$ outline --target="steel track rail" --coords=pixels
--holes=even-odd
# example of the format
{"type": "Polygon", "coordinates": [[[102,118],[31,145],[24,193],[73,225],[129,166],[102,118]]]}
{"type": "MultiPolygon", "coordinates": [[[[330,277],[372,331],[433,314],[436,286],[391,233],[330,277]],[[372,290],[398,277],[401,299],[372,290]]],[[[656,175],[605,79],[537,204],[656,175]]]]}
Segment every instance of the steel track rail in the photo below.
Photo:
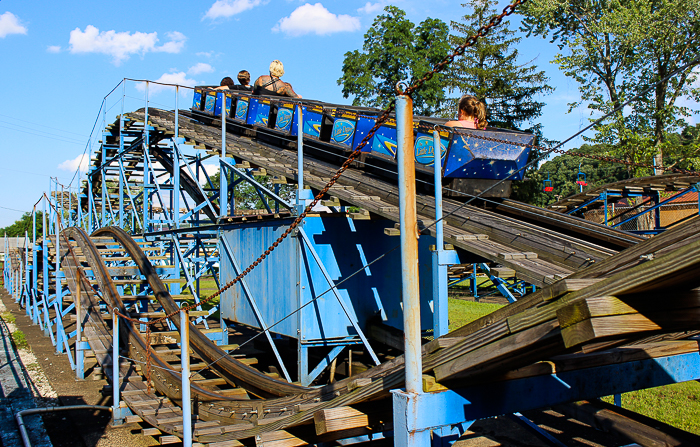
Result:
{"type": "MultiPolygon", "coordinates": [[[[171,366],[161,358],[159,354],[144,339],[139,330],[133,322],[122,320],[124,339],[120,342],[126,344],[130,357],[145,363],[150,349],[150,359],[154,368],[152,379],[156,389],[161,393],[169,398],[177,401],[181,400],[181,378],[180,374],[171,370],[171,366]]],[[[96,246],[85,232],[81,228],[72,227],[64,230],[63,234],[77,243],[94,274],[96,281],[109,308],[115,308],[121,313],[126,315],[127,311],[96,246]]],[[[212,389],[194,384],[192,386],[193,396],[203,401],[227,399],[212,389]]],[[[73,263],[73,268],[78,268],[73,263]]]]}
{"type": "MultiPolygon", "coordinates": [[[[223,351],[190,322],[190,343],[193,350],[207,363],[213,363],[212,368],[228,381],[247,390],[260,397],[279,396],[309,392],[311,388],[295,385],[266,375],[251,367],[240,362],[223,351]]],[[[121,245],[136,264],[144,277],[148,280],[154,295],[167,314],[173,314],[178,312],[179,308],[170,295],[165,285],[144,253],[128,233],[117,227],[105,227],[94,231],[93,236],[109,236],[121,245]]],[[[178,331],[181,331],[179,318],[171,318],[178,331]]]]}

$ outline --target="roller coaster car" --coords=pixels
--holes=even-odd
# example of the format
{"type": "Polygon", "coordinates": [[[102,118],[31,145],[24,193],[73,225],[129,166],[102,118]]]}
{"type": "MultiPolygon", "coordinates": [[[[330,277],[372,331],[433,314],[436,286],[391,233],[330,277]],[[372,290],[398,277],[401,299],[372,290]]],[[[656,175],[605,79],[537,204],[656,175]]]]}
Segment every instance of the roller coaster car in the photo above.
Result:
{"type": "MultiPolygon", "coordinates": [[[[335,163],[342,162],[350,151],[356,150],[382,113],[379,109],[330,104],[311,100],[302,100],[276,96],[256,96],[245,90],[216,90],[212,87],[200,86],[195,88],[191,112],[205,123],[211,124],[213,120],[221,117],[221,111],[225,104],[227,121],[233,124],[233,133],[248,128],[256,129],[256,137],[274,143],[284,139],[296,138],[299,132],[297,123],[298,105],[302,107],[302,128],[306,152],[335,163]]],[[[523,179],[523,168],[527,162],[533,135],[517,131],[488,127],[483,130],[444,127],[446,119],[416,116],[414,120],[414,148],[417,176],[424,187],[423,192],[430,192],[433,174],[434,154],[434,131],[438,131],[441,149],[443,182],[446,196],[461,199],[484,192],[486,197],[509,197],[511,190],[511,181],[523,179]]],[[[361,150],[363,154],[360,159],[365,170],[385,176],[387,171],[395,172],[396,152],[398,146],[395,116],[391,115],[361,150]]]]}

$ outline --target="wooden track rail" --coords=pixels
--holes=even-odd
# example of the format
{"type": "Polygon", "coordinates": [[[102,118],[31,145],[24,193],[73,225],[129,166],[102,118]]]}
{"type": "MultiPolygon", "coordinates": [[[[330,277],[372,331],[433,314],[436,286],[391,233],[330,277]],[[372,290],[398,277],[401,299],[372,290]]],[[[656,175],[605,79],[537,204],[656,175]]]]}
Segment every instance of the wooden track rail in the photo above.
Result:
{"type": "MultiPolygon", "coordinates": [[[[540,290],[423,346],[424,386],[434,389],[465,383],[484,383],[552,373],[552,364],[559,370],[580,369],[592,364],[612,364],[639,358],[697,352],[697,341],[682,341],[699,330],[696,315],[700,315],[700,294],[693,290],[700,286],[700,218],[694,218],[654,238],[644,240],[604,227],[582,223],[575,218],[557,220],[551,213],[506,200],[491,210],[444,200],[446,241],[480,259],[486,259],[514,270],[521,279],[540,286],[540,290]],[[657,303],[650,296],[672,289],[675,294],[657,303]]],[[[390,429],[385,419],[370,410],[388,399],[390,390],[401,386],[404,379],[403,356],[396,357],[366,371],[318,388],[300,387],[258,371],[249,360],[228,356],[206,338],[203,326],[194,324],[191,328],[192,365],[202,365],[208,375],[193,385],[198,417],[194,431],[195,442],[220,447],[259,443],[274,445],[302,445],[390,429]]],[[[89,237],[80,230],[68,229],[65,234],[76,244],[75,258],[62,245],[61,259],[71,293],[76,297],[79,280],[86,336],[102,368],[110,366],[111,329],[100,305],[130,313],[129,298],[119,295],[115,282],[126,276],[150,286],[149,307],[134,315],[162,315],[174,312],[178,306],[151,263],[159,258],[120,229],[107,226],[89,237]],[[104,264],[107,257],[121,260],[118,268],[104,264]],[[87,270],[95,277],[94,283],[84,277],[87,270]]],[[[124,402],[160,433],[182,437],[176,342],[179,319],[158,329],[166,341],[157,347],[143,336],[138,324],[124,324],[127,363],[123,364],[124,402]],[[149,351],[154,363],[153,385],[158,392],[147,394],[144,362],[149,351]]],[[[329,193],[329,200],[361,207],[371,219],[372,215],[398,222],[398,191],[394,182],[358,165],[348,169],[329,193]]],[[[247,128],[227,133],[227,155],[265,170],[270,174],[295,180],[297,161],[293,141],[247,128]]],[[[180,116],[179,134],[201,149],[217,154],[221,143],[220,129],[180,116]]],[[[305,183],[320,190],[338,168],[328,158],[309,156],[304,159],[305,183]]],[[[148,124],[156,128],[150,140],[153,144],[174,134],[174,113],[150,108],[148,124]]],[[[426,193],[417,198],[421,226],[429,233],[434,219],[434,199],[426,193]]],[[[128,114],[127,126],[142,126],[145,117],[141,111],[128,114]]],[[[132,167],[139,168],[138,157],[133,157],[132,167]]],[[[311,147],[311,152],[318,155],[323,149],[311,147]]],[[[95,197],[100,192],[93,181],[95,197]]]]}

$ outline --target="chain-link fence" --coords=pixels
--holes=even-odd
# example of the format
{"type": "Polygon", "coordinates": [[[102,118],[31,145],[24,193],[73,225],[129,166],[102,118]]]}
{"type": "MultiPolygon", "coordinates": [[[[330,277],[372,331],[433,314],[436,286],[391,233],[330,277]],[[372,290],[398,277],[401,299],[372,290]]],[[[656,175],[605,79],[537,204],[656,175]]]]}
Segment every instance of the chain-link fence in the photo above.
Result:
{"type": "MultiPolygon", "coordinates": [[[[605,221],[605,215],[607,211],[608,225],[611,226],[624,222],[616,228],[625,231],[637,231],[652,230],[656,228],[657,211],[653,210],[642,214],[640,214],[654,206],[650,203],[649,205],[637,206],[639,205],[618,206],[614,204],[609,204],[607,210],[601,209],[587,211],[583,213],[583,217],[587,220],[594,222],[603,224],[605,221]],[[629,218],[637,215],[632,219],[629,218]]],[[[698,214],[698,202],[682,202],[680,203],[672,203],[661,206],[658,211],[659,216],[659,227],[666,228],[690,216],[698,214]]]]}

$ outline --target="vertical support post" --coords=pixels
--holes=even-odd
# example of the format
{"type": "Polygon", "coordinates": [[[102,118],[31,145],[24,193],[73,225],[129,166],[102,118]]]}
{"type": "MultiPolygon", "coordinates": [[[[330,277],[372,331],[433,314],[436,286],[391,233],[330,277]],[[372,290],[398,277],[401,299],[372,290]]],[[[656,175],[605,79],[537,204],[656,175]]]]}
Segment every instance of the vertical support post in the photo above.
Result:
{"type": "Polygon", "coordinates": [[[89,169],[87,176],[87,182],[88,188],[87,186],[88,202],[88,233],[92,232],[93,228],[94,198],[92,187],[92,180],[91,169],[89,169]]]}
{"type": "MultiPolygon", "coordinates": [[[[657,230],[661,229],[661,206],[657,206],[654,211],[654,229],[657,230]]],[[[661,201],[659,192],[657,191],[653,191],[654,197],[654,206],[658,205],[661,201]]]]}
{"type": "Polygon", "coordinates": [[[179,85],[176,85],[176,90],[175,88],[176,93],[175,102],[175,124],[174,137],[176,140],[179,136],[179,104],[178,106],[179,100],[179,85]]]}
{"type": "MultiPolygon", "coordinates": [[[[220,217],[225,217],[228,213],[228,192],[227,171],[224,164],[220,162],[220,175],[219,179],[220,183],[219,199],[220,217]]],[[[222,95],[222,105],[221,118],[222,126],[221,130],[222,134],[222,140],[221,153],[220,157],[222,161],[226,160],[226,121],[227,117],[226,108],[226,95],[223,93],[218,93],[222,95]]]]}
{"type": "Polygon", "coordinates": [[[301,214],[304,210],[306,206],[306,199],[312,198],[308,194],[304,192],[304,179],[303,172],[304,168],[303,163],[304,163],[303,144],[303,108],[301,102],[297,106],[297,152],[298,164],[297,168],[298,172],[297,179],[298,186],[297,191],[297,200],[296,207],[297,214],[301,214]]]}
{"type": "Polygon", "coordinates": [[[430,431],[409,431],[408,420],[415,417],[399,410],[412,401],[418,404],[417,398],[422,392],[421,327],[419,292],[418,251],[418,234],[417,223],[415,165],[413,137],[413,121],[412,100],[409,96],[400,94],[396,101],[396,114],[398,145],[397,151],[398,161],[400,227],[402,291],[404,334],[405,372],[405,392],[398,390],[393,391],[394,410],[395,446],[415,447],[430,445],[430,431]]]}
{"type": "Polygon", "coordinates": [[[30,297],[31,290],[30,289],[30,281],[29,258],[29,246],[28,248],[29,240],[28,233],[25,229],[24,248],[25,248],[24,265],[24,275],[23,279],[26,314],[31,318],[32,314],[31,304],[30,297]]]}
{"type": "MultiPolygon", "coordinates": [[[[48,299],[49,289],[49,278],[48,255],[49,248],[47,234],[47,198],[44,196],[43,203],[43,210],[42,245],[43,285],[43,293],[44,313],[45,316],[48,320],[48,312],[46,308],[48,299]]],[[[48,321],[45,321],[44,330],[45,335],[48,336],[49,328],[48,321]]]]}
{"type": "Polygon", "coordinates": [[[124,174],[124,168],[122,159],[124,148],[124,138],[123,134],[124,124],[124,113],[125,91],[125,81],[122,79],[122,91],[121,110],[119,122],[120,123],[119,134],[119,155],[118,153],[119,161],[119,176],[118,183],[119,193],[118,221],[117,226],[120,228],[124,228],[124,174]]]}
{"type": "Polygon", "coordinates": [[[60,259],[60,222],[60,211],[58,201],[56,199],[56,209],[54,237],[55,237],[55,299],[54,304],[56,311],[56,353],[63,353],[63,346],[62,339],[65,335],[61,328],[62,310],[62,289],[60,275],[61,266],[60,259]]]}
{"type": "Polygon", "coordinates": [[[149,87],[149,82],[146,80],[145,95],[145,108],[144,131],[144,144],[143,148],[144,152],[143,167],[143,224],[142,233],[150,232],[149,219],[149,202],[150,198],[149,187],[149,179],[150,173],[149,169],[150,139],[150,131],[148,123],[149,87]]]}
{"type": "MultiPolygon", "coordinates": [[[[107,189],[106,174],[106,163],[107,159],[106,146],[104,143],[104,135],[103,140],[101,146],[102,164],[101,162],[101,181],[102,185],[101,194],[101,215],[102,217],[101,222],[101,226],[107,226],[107,208],[106,202],[108,199],[107,189]]],[[[106,98],[103,102],[102,107],[104,111],[106,104],[106,98]]]]}
{"type": "Polygon", "coordinates": [[[120,408],[120,390],[121,384],[119,367],[120,363],[119,348],[119,317],[116,306],[113,310],[113,329],[112,370],[113,408],[113,425],[121,425],[123,420],[120,408]]]}
{"type": "Polygon", "coordinates": [[[179,92],[179,86],[176,86],[175,111],[175,133],[173,143],[173,178],[172,205],[173,209],[171,213],[174,221],[174,227],[179,230],[180,226],[180,171],[179,140],[179,108],[178,104],[179,92]]]}
{"type": "Polygon", "coordinates": [[[432,253],[433,293],[433,324],[434,338],[438,338],[448,332],[448,289],[447,266],[444,262],[445,255],[444,244],[444,236],[442,216],[442,180],[441,157],[442,153],[440,136],[438,131],[434,129],[433,136],[434,166],[434,183],[435,211],[436,250],[432,253]]]}
{"type": "Polygon", "coordinates": [[[183,437],[183,447],[192,447],[192,427],[190,385],[190,366],[189,343],[189,338],[190,326],[189,317],[186,311],[180,310],[180,324],[181,338],[180,342],[181,348],[181,369],[182,385],[181,389],[182,397],[183,437]]]}
{"type": "Polygon", "coordinates": [[[604,225],[608,227],[608,197],[607,190],[605,190],[604,192],[603,190],[604,202],[604,225]]]}
{"type": "Polygon", "coordinates": [[[76,379],[80,380],[84,380],[84,358],[82,332],[83,316],[82,318],[81,288],[81,281],[82,275],[78,270],[77,281],[77,293],[74,299],[76,314],[76,331],[75,354],[76,375],[76,379]]]}
{"type": "Polygon", "coordinates": [[[32,282],[31,286],[32,306],[32,324],[38,324],[38,316],[39,316],[36,298],[37,294],[38,278],[37,266],[38,266],[37,252],[36,235],[36,204],[33,210],[33,228],[32,251],[32,282]]]}
{"type": "Polygon", "coordinates": [[[413,150],[413,123],[412,102],[411,98],[405,95],[400,95],[397,99],[397,130],[399,147],[398,154],[398,166],[400,201],[400,224],[402,230],[400,234],[403,314],[405,339],[406,373],[406,390],[410,393],[420,393],[422,389],[421,346],[418,258],[418,240],[415,180],[415,164],[413,150]]]}

